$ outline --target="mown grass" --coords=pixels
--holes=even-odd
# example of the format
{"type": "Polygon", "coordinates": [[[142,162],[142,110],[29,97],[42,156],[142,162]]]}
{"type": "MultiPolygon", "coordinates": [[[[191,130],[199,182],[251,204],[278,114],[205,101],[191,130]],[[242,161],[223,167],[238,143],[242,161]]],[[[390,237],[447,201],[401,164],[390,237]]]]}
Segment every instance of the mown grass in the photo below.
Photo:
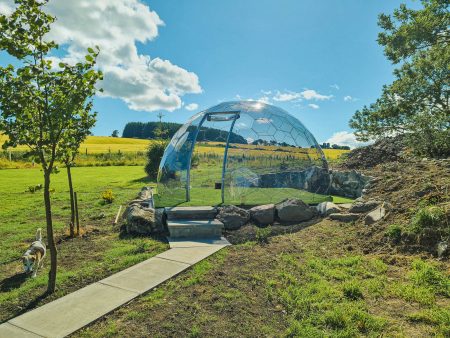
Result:
{"type": "MultiPolygon", "coordinates": [[[[166,249],[167,245],[161,241],[146,237],[136,238],[120,238],[118,229],[114,229],[112,224],[119,207],[135,197],[140,188],[151,183],[145,180],[142,167],[93,167],[91,168],[73,168],[74,187],[78,194],[81,225],[86,234],[83,238],[67,239],[66,236],[70,214],[69,198],[66,172],[62,171],[52,176],[52,201],[54,226],[58,244],[59,260],[57,282],[58,290],[55,295],[45,300],[53,299],[150,257],[166,249]],[[116,199],[110,204],[104,204],[100,194],[107,189],[112,189],[116,199]]],[[[0,250],[1,254],[0,269],[0,322],[19,313],[44,292],[46,286],[49,261],[47,256],[44,267],[33,280],[22,274],[21,256],[32,242],[37,228],[42,228],[45,241],[46,229],[42,190],[32,193],[28,191],[28,187],[38,185],[43,179],[41,171],[36,169],[0,170],[0,191],[2,191],[2,205],[0,209],[0,250]]]]}

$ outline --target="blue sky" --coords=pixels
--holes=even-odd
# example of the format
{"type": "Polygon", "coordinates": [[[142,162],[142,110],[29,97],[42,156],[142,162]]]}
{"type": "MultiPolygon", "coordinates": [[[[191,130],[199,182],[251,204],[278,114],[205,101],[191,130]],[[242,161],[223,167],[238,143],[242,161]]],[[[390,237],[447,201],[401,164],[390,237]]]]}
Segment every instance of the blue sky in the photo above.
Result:
{"type": "MultiPolygon", "coordinates": [[[[377,16],[380,12],[390,13],[402,2],[389,0],[380,1],[372,0],[315,1],[305,0],[142,0],[118,0],[124,4],[112,6],[105,0],[92,0],[92,8],[82,8],[76,4],[65,3],[60,0],[52,0],[49,10],[58,17],[59,21],[53,37],[66,49],[68,59],[80,56],[80,47],[107,37],[110,41],[103,49],[105,70],[111,69],[102,85],[110,95],[95,99],[95,107],[99,114],[98,122],[93,131],[95,135],[110,135],[114,129],[122,130],[127,121],[155,121],[158,112],[163,111],[165,121],[183,122],[194,113],[223,101],[242,99],[262,99],[285,109],[301,120],[316,137],[319,142],[330,140],[346,144],[355,144],[347,122],[356,110],[374,101],[380,93],[382,85],[392,81],[392,65],[385,59],[382,49],[376,41],[378,31],[377,16]],[[105,14],[94,25],[84,32],[86,12],[94,18],[96,10],[105,14]],[[152,71],[148,72],[140,67],[151,62],[152,71]],[[70,26],[70,21],[77,21],[76,26],[70,26]]],[[[0,0],[0,11],[5,8],[8,0],[0,0]]],[[[5,56],[0,56],[0,62],[6,62],[5,56]]]]}

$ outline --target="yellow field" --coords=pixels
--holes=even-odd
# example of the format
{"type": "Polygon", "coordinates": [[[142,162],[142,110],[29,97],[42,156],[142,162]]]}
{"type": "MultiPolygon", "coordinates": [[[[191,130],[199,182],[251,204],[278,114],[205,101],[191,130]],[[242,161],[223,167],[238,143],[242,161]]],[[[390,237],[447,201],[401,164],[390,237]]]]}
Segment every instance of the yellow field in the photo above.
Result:
{"type": "MultiPolygon", "coordinates": [[[[129,153],[144,152],[153,140],[148,140],[128,138],[118,138],[103,136],[89,136],[80,148],[80,153],[85,154],[87,149],[87,154],[94,154],[111,152],[118,153],[116,152],[129,153]]],[[[305,148],[297,148],[274,146],[239,145],[240,150],[230,148],[230,155],[237,151],[242,152],[245,148],[245,153],[251,156],[256,155],[268,155],[276,153],[283,155],[289,154],[298,157],[303,157],[307,154],[311,155],[314,150],[305,148]]],[[[223,154],[223,145],[218,142],[200,143],[195,151],[203,154],[208,153],[223,154]]],[[[322,149],[328,160],[334,160],[340,157],[344,153],[348,150],[326,149],[322,149]]],[[[27,146],[20,146],[10,150],[15,151],[27,151],[27,146]]],[[[6,140],[6,136],[0,134],[0,145],[6,140]]]]}

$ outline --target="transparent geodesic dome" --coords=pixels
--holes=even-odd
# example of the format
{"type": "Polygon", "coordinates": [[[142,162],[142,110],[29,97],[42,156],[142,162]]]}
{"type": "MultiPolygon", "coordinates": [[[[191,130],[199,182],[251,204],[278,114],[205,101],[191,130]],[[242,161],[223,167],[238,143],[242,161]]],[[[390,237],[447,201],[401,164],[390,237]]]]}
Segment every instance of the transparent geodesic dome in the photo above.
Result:
{"type": "Polygon", "coordinates": [[[327,163],[323,153],[313,136],[300,121],[281,108],[255,101],[223,102],[222,103],[192,116],[176,133],[165,150],[159,169],[157,195],[156,202],[158,207],[186,204],[193,205],[215,205],[222,204],[245,205],[259,205],[269,203],[276,203],[287,198],[296,197],[310,203],[316,203],[328,199],[326,178],[328,173],[327,163]]]}

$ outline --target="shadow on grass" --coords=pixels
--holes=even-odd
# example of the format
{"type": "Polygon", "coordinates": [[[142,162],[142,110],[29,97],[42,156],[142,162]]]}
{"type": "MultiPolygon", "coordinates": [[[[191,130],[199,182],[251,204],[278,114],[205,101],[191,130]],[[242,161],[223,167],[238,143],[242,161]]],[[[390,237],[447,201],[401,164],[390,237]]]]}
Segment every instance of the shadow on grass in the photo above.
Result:
{"type": "Polygon", "coordinates": [[[3,292],[8,292],[14,289],[18,288],[28,279],[29,275],[29,274],[22,272],[23,273],[18,273],[10,277],[3,279],[0,283],[0,291],[3,292]]]}
{"type": "MultiPolygon", "coordinates": [[[[323,218],[317,217],[311,220],[303,222],[283,223],[284,224],[277,223],[270,225],[270,232],[267,236],[268,238],[280,235],[284,235],[298,232],[303,230],[318,223],[323,220],[323,218]]],[[[224,235],[231,244],[242,244],[251,241],[257,241],[257,228],[266,228],[263,226],[259,226],[255,224],[248,224],[243,226],[238,230],[226,230],[224,235]]]]}
{"type": "Polygon", "coordinates": [[[155,181],[151,179],[147,176],[146,176],[144,177],[143,177],[136,179],[130,181],[130,182],[135,183],[151,183],[155,184],[155,181]]]}
{"type": "Polygon", "coordinates": [[[118,237],[122,240],[124,240],[138,238],[150,238],[158,242],[166,244],[168,243],[168,241],[166,237],[168,235],[168,231],[164,234],[153,235],[139,234],[131,234],[127,233],[123,226],[122,227],[118,237]]]}

